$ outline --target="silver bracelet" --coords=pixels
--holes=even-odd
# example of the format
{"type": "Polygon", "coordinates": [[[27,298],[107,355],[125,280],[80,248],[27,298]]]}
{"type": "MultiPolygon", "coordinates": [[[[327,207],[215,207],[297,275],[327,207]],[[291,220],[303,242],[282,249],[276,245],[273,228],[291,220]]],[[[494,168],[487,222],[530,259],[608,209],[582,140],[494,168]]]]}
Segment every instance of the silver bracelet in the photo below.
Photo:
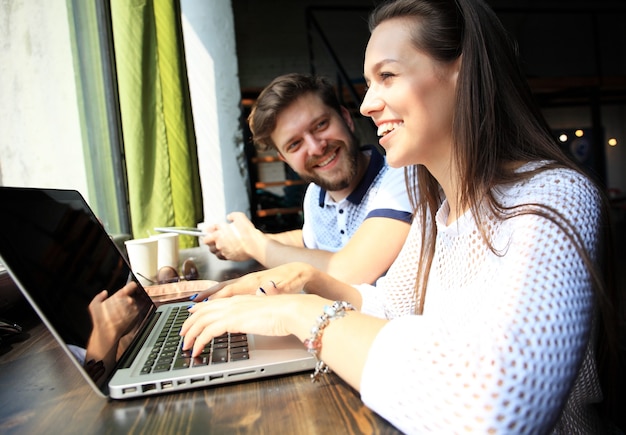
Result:
{"type": "Polygon", "coordinates": [[[344,317],[347,311],[351,311],[356,309],[349,303],[344,301],[336,301],[330,306],[325,306],[323,314],[317,318],[316,323],[311,330],[311,337],[305,340],[304,344],[308,352],[312,353],[317,360],[314,371],[311,375],[312,382],[318,382],[321,374],[325,374],[330,372],[330,369],[318,356],[322,346],[322,339],[323,331],[330,322],[332,320],[339,318],[344,317]]]}

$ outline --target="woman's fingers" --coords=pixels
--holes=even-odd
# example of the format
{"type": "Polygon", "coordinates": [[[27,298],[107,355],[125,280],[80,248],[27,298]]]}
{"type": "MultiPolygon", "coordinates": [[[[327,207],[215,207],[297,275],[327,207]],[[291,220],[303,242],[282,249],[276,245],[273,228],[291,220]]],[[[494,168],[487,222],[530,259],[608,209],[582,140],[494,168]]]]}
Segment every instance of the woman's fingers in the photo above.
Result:
{"type": "Polygon", "coordinates": [[[290,333],[285,328],[284,317],[291,315],[289,308],[284,302],[289,298],[295,297],[288,295],[280,295],[272,297],[260,297],[252,295],[238,295],[238,296],[199,303],[189,308],[191,315],[182,326],[180,335],[184,337],[183,350],[193,349],[193,356],[199,354],[207,343],[213,338],[228,332],[235,333],[240,332],[267,335],[286,335],[290,333]]]}
{"type": "Polygon", "coordinates": [[[276,282],[272,280],[268,280],[264,285],[259,286],[255,294],[258,296],[274,295],[279,294],[281,293],[278,289],[276,282]]]}

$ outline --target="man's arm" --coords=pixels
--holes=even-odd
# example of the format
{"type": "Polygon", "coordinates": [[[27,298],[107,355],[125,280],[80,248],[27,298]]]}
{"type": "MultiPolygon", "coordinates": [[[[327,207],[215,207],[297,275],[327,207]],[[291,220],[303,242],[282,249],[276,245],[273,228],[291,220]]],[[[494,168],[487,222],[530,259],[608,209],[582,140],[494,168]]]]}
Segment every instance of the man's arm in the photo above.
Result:
{"type": "Polygon", "coordinates": [[[344,282],[357,284],[364,283],[372,283],[387,271],[399,252],[408,234],[410,224],[404,221],[385,217],[374,217],[366,219],[344,247],[336,253],[323,250],[305,248],[302,241],[302,230],[296,230],[275,234],[266,234],[255,228],[242,212],[229,214],[230,223],[217,225],[210,237],[203,240],[219,258],[237,261],[242,261],[253,258],[264,266],[270,268],[290,262],[298,261],[307,263],[344,282]]]}
{"type": "Polygon", "coordinates": [[[365,283],[372,283],[386,272],[397,256],[407,237],[410,227],[408,222],[389,218],[373,217],[365,220],[344,247],[336,253],[326,251],[285,245],[262,235],[258,239],[250,255],[269,269],[293,261],[305,262],[344,282],[356,284],[365,283]]]}
{"type": "Polygon", "coordinates": [[[266,236],[275,241],[288,246],[299,247],[304,248],[302,233],[302,229],[298,229],[277,233],[266,233],[266,236]]]}

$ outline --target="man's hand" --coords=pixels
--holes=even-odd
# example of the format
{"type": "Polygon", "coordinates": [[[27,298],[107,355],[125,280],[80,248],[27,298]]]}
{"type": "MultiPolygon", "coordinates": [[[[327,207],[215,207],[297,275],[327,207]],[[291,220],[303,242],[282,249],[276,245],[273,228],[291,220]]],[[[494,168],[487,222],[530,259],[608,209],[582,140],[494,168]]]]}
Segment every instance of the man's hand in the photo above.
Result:
{"type": "Polygon", "coordinates": [[[104,290],[96,295],[89,305],[89,311],[91,315],[94,329],[98,331],[100,339],[105,338],[112,343],[128,332],[138,312],[138,308],[134,301],[132,294],[137,288],[135,283],[131,282],[109,297],[108,291],[104,290]]]}
{"type": "Polygon", "coordinates": [[[264,235],[258,230],[257,230],[245,214],[240,212],[233,212],[227,216],[228,223],[223,223],[211,225],[203,228],[209,235],[201,239],[201,242],[209,246],[210,251],[219,258],[224,260],[239,261],[246,261],[253,258],[252,252],[256,249],[257,240],[264,235]]]}
{"type": "Polygon", "coordinates": [[[103,369],[108,373],[115,364],[119,341],[135,324],[135,320],[139,309],[133,298],[133,294],[137,289],[136,282],[131,282],[110,296],[106,289],[99,293],[93,298],[88,307],[92,320],[93,328],[87,344],[85,360],[89,371],[94,379],[103,375],[103,369]]]}

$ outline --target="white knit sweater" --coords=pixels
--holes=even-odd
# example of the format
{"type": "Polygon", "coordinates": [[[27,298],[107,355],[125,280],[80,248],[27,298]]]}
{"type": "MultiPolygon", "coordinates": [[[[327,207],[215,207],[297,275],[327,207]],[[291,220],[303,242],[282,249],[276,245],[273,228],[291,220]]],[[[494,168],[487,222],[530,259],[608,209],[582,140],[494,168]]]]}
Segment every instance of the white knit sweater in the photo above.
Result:
{"type": "MultiPolygon", "coordinates": [[[[515,217],[504,221],[489,220],[488,234],[501,255],[495,255],[484,243],[469,211],[452,225],[446,225],[449,208],[445,201],[437,213],[437,246],[427,288],[423,315],[414,315],[413,294],[421,235],[417,219],[398,258],[385,277],[379,280],[376,287],[358,286],[363,296],[363,312],[392,320],[380,331],[371,348],[361,381],[361,393],[364,403],[406,433],[454,433],[472,431],[479,433],[597,433],[596,417],[588,405],[601,399],[590,338],[594,314],[594,300],[589,273],[573,245],[560,228],[549,220],[534,214],[515,217]]],[[[497,194],[503,205],[544,204],[553,207],[574,225],[593,260],[597,252],[600,211],[598,192],[587,179],[569,169],[545,170],[526,182],[500,188],[497,194]]]]}

